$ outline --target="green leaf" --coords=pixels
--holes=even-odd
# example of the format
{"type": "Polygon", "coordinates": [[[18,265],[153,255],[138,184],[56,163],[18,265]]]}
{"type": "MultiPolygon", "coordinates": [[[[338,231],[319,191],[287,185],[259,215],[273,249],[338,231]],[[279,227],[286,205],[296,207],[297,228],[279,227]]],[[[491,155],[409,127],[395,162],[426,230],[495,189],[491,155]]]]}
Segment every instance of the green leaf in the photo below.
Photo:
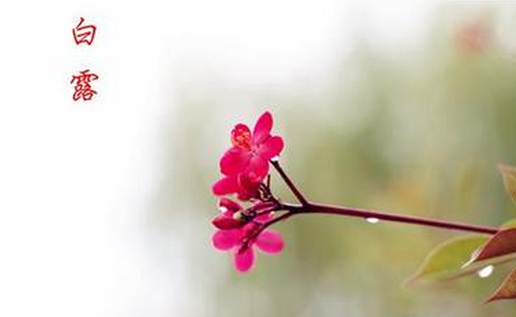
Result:
{"type": "Polygon", "coordinates": [[[516,203],[516,167],[515,167],[508,165],[501,164],[497,166],[502,176],[505,188],[508,193],[513,201],[514,202],[516,203]]]}
{"type": "Polygon", "coordinates": [[[454,238],[445,242],[434,249],[427,257],[415,274],[404,283],[409,284],[417,281],[430,280],[436,280],[443,279],[458,271],[471,260],[473,254],[488,241],[488,237],[479,235],[473,235],[454,238]]]}
{"type": "Polygon", "coordinates": [[[514,269],[506,278],[502,283],[500,287],[493,293],[487,301],[488,302],[490,302],[505,299],[516,299],[516,269],[514,269]]]}
{"type": "MultiPolygon", "coordinates": [[[[477,273],[482,269],[488,266],[494,266],[503,264],[508,262],[512,262],[516,260],[516,228],[503,230],[491,237],[482,237],[481,241],[476,249],[472,246],[470,260],[465,262],[456,269],[444,272],[438,276],[433,280],[451,280],[477,273]]],[[[438,252],[450,252],[450,246],[447,247],[445,251],[441,250],[438,252]]],[[[449,243],[456,244],[453,240],[447,242],[449,243]]],[[[459,242],[460,243],[467,243],[467,241],[459,242]]],[[[458,264],[460,262],[458,257],[457,262],[458,264]]],[[[462,257],[466,258],[465,253],[462,257]]]]}

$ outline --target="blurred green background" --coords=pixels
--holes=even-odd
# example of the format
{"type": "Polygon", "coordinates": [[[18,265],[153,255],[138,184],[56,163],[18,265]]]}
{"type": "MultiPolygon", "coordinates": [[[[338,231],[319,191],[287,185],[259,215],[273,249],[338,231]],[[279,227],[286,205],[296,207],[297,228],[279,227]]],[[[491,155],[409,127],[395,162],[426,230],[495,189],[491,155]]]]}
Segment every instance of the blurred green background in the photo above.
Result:
{"type": "MultiPolygon", "coordinates": [[[[496,226],[516,215],[516,209],[506,195],[495,165],[502,162],[516,164],[516,44],[516,5],[508,3],[488,4],[454,2],[440,5],[429,14],[428,24],[414,45],[389,47],[366,36],[367,27],[356,32],[351,45],[341,49],[338,37],[331,55],[316,69],[302,70],[278,80],[242,80],[215,67],[185,67],[173,92],[175,97],[174,121],[167,124],[162,139],[167,165],[150,217],[150,230],[161,244],[156,251],[165,264],[176,263],[170,274],[181,274],[183,300],[180,305],[181,316],[412,316],[515,316],[516,303],[505,302],[483,305],[483,301],[499,283],[509,267],[498,267],[489,278],[471,277],[450,283],[404,288],[401,283],[413,273],[432,248],[458,233],[390,223],[369,224],[360,220],[326,216],[303,216],[275,226],[284,234],[286,248],[280,256],[259,256],[254,271],[244,275],[234,272],[229,255],[216,252],[211,245],[211,218],[217,213],[216,202],[210,191],[211,184],[219,177],[218,160],[229,144],[229,130],[238,122],[252,124],[263,110],[271,110],[275,118],[274,132],[283,136],[286,144],[281,160],[285,169],[306,195],[314,201],[496,226]],[[181,252],[173,254],[166,249],[171,243],[180,244],[181,252]]],[[[275,177],[272,185],[279,197],[287,200],[293,198],[275,177]]]]}

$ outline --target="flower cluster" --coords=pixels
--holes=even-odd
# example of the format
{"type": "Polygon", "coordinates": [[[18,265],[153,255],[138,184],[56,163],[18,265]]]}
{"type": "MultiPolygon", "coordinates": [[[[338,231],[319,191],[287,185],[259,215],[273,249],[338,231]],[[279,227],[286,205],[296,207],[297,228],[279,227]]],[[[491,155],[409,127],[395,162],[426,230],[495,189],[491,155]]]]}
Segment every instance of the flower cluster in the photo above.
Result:
{"type": "Polygon", "coordinates": [[[273,218],[273,213],[268,210],[270,209],[265,203],[261,206],[255,206],[255,210],[260,210],[263,212],[255,211],[255,215],[244,216],[242,207],[235,202],[225,198],[222,198],[219,203],[220,215],[214,219],[213,224],[219,228],[212,237],[212,241],[215,248],[222,251],[234,251],[234,261],[236,269],[241,272],[246,272],[252,268],[254,261],[254,246],[266,253],[275,254],[282,251],[284,244],[280,234],[271,230],[263,230],[264,226],[267,222],[273,218]],[[245,221],[244,217],[253,217],[252,221],[245,221]]]}
{"type": "Polygon", "coordinates": [[[231,141],[232,147],[226,151],[220,161],[220,170],[223,177],[213,185],[212,190],[215,195],[220,197],[219,204],[220,213],[214,218],[213,223],[218,229],[212,238],[213,245],[219,250],[228,251],[233,251],[235,266],[238,271],[245,272],[252,268],[254,261],[254,246],[266,253],[273,254],[279,253],[283,248],[283,241],[279,233],[265,229],[274,218],[274,212],[278,206],[270,191],[268,184],[264,183],[269,174],[271,160],[279,155],[284,145],[281,137],[271,135],[273,120],[270,112],[264,112],[257,121],[252,132],[246,124],[237,124],[231,132],[231,141]],[[240,204],[226,197],[233,194],[241,201],[247,203],[251,207],[245,208],[240,204]]]}
{"type": "MultiPolygon", "coordinates": [[[[440,246],[431,253],[412,281],[430,276],[443,275],[448,279],[475,273],[482,277],[489,275],[494,265],[506,262],[508,256],[516,252],[516,228],[512,228],[515,219],[499,228],[481,226],[435,219],[396,214],[388,214],[373,210],[328,205],[315,203],[306,199],[281,166],[277,159],[284,146],[282,137],[271,135],[273,121],[270,112],[264,112],[257,121],[252,131],[244,124],[237,124],[231,132],[231,148],[225,152],[220,161],[220,169],[222,176],[212,187],[213,193],[219,197],[219,212],[212,221],[217,230],[212,237],[213,246],[219,250],[232,252],[236,269],[241,272],[249,271],[254,263],[256,249],[269,254],[278,254],[284,249],[284,243],[280,234],[268,229],[274,224],[299,214],[327,214],[360,218],[371,222],[380,220],[431,227],[449,230],[458,230],[482,234],[451,240],[440,246]],[[269,165],[272,165],[285,184],[296,198],[298,203],[283,202],[272,194],[270,187],[269,165]],[[438,270],[432,269],[429,275],[428,265],[438,257],[449,256],[449,250],[461,251],[465,259],[458,261],[459,267],[454,264],[444,266],[438,270]],[[238,201],[227,197],[235,195],[238,201]],[[483,264],[489,259],[488,265],[483,264]],[[487,234],[493,236],[488,239],[487,234]]],[[[488,301],[507,299],[516,299],[516,269],[514,269],[488,301]]],[[[500,168],[506,189],[516,203],[516,167],[501,165],[500,168]]],[[[471,34],[476,35],[477,31],[473,29],[471,34]]]]}

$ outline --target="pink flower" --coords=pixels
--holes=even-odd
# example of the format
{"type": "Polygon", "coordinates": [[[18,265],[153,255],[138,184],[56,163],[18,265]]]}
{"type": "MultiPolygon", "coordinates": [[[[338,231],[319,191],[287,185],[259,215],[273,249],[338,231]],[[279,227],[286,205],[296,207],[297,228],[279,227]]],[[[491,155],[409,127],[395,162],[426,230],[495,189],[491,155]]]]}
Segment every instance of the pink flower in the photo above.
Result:
{"type": "Polygon", "coordinates": [[[224,177],[213,185],[213,191],[215,195],[223,195],[237,193],[242,198],[250,198],[256,189],[257,185],[261,183],[269,171],[269,160],[280,154],[284,146],[282,138],[278,136],[272,136],[271,133],[273,122],[272,116],[268,111],[260,116],[253,129],[252,133],[247,125],[241,124],[237,124],[231,132],[231,141],[233,145],[223,156],[220,162],[220,169],[224,177]]]}
{"type": "MultiPolygon", "coordinates": [[[[272,254],[276,254],[282,251],[284,244],[283,240],[280,234],[271,230],[263,230],[256,236],[257,233],[267,221],[273,217],[268,213],[257,217],[251,222],[246,223],[242,226],[226,230],[222,229],[216,231],[212,238],[213,246],[219,250],[225,251],[232,250],[234,255],[234,261],[236,269],[241,272],[247,272],[252,268],[254,261],[254,246],[265,253],[272,254]]],[[[229,200],[219,203],[223,208],[221,214],[228,219],[234,219],[233,215],[242,209],[239,205],[229,200]],[[231,205],[231,209],[224,207],[231,205]]]]}
{"type": "Polygon", "coordinates": [[[489,26],[485,22],[481,20],[477,20],[466,24],[460,27],[455,36],[456,38],[456,43],[459,49],[464,52],[469,53],[481,53],[486,50],[489,44],[490,37],[490,33],[489,26]]]}
{"type": "Polygon", "coordinates": [[[213,193],[218,196],[222,196],[232,194],[237,194],[238,199],[245,201],[251,198],[258,197],[258,188],[261,183],[263,179],[258,178],[254,174],[250,173],[251,174],[241,174],[226,176],[221,179],[214,184],[212,188],[213,193]]]}

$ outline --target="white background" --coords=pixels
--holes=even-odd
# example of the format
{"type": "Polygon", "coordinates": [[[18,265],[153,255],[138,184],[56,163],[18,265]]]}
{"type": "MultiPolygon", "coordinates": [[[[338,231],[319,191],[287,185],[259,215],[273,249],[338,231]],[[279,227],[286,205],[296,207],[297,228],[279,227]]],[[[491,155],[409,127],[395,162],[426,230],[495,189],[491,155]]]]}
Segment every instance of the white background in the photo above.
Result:
{"type": "MultiPolygon", "coordinates": [[[[341,51],[361,27],[368,28],[366,34],[387,50],[396,48],[403,41],[404,48],[416,44],[424,30],[425,20],[435,3],[401,3],[380,6],[374,2],[312,1],[264,1],[254,2],[232,1],[93,1],[19,1],[1,4],[0,16],[0,316],[189,316],[188,307],[197,301],[188,295],[189,285],[180,276],[184,266],[178,257],[177,267],[162,268],[149,254],[142,223],[159,180],[162,165],[159,139],[165,123],[173,121],[174,95],[174,80],[181,80],[180,71],[194,69],[201,74],[206,66],[250,84],[264,82],[279,84],[290,81],[299,72],[311,73],[329,67],[326,62],[341,51]],[[88,67],[101,78],[92,84],[99,94],[91,102],[72,102],[71,75],[88,67]],[[71,31],[81,16],[98,27],[93,46],[75,46],[71,31]]],[[[181,240],[175,240],[170,247],[181,249],[181,240]]]]}

